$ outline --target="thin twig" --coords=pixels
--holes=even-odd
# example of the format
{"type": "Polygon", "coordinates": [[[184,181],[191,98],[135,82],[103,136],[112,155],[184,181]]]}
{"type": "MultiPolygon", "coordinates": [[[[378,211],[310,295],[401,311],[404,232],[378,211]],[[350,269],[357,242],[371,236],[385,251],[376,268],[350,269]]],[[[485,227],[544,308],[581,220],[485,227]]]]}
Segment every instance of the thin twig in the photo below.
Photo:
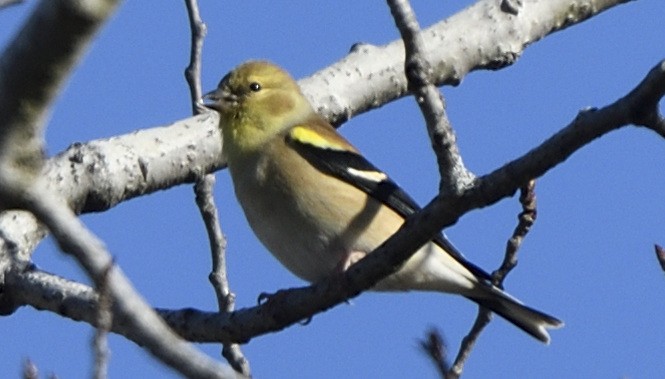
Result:
{"type": "Polygon", "coordinates": [[[462,373],[465,363],[473,349],[474,346],[484,328],[488,325],[492,318],[492,312],[483,307],[479,307],[478,314],[470,331],[462,340],[458,353],[453,364],[446,374],[445,379],[458,379],[462,373]]]}
{"type": "MultiPolygon", "coordinates": [[[[197,179],[194,188],[196,202],[204,222],[209,240],[212,259],[212,270],[209,279],[214,289],[218,303],[219,312],[230,313],[235,309],[235,296],[230,290],[226,268],[226,240],[221,229],[216,205],[214,200],[213,189],[215,182],[215,174],[207,174],[197,179]]],[[[201,79],[201,58],[204,38],[206,33],[206,27],[201,18],[197,0],[185,0],[187,8],[191,32],[190,62],[185,71],[185,76],[189,85],[194,115],[201,113],[203,108],[201,101],[202,94],[201,79]]],[[[222,355],[236,371],[248,377],[252,376],[249,363],[240,348],[239,344],[231,343],[224,343],[222,350],[222,355]]]]}
{"type": "MultiPolygon", "coordinates": [[[[210,244],[212,260],[212,270],[209,276],[209,279],[215,291],[218,303],[219,311],[225,313],[229,313],[233,311],[235,306],[235,296],[230,290],[228,282],[226,267],[226,240],[221,230],[217,209],[212,192],[215,181],[214,175],[206,175],[198,180],[194,187],[198,207],[205,224],[210,244]]],[[[223,344],[222,354],[233,368],[249,378],[251,372],[248,360],[244,356],[238,344],[230,343],[223,344]]]]}
{"type": "Polygon", "coordinates": [[[405,72],[407,79],[409,91],[414,95],[426,122],[428,132],[438,163],[441,177],[440,186],[440,192],[444,193],[448,192],[459,193],[471,184],[474,177],[464,166],[456,141],[456,137],[445,111],[445,100],[439,90],[431,82],[431,67],[426,55],[426,49],[414,11],[407,0],[388,0],[389,7],[404,42],[405,50],[405,72]]]}
{"type": "Polygon", "coordinates": [[[190,25],[191,37],[190,59],[189,64],[185,70],[185,77],[189,87],[192,104],[192,111],[194,115],[200,114],[206,109],[201,102],[202,95],[201,74],[201,59],[204,39],[207,32],[207,28],[205,24],[201,19],[197,0],[185,0],[190,25]]]}
{"type": "Polygon", "coordinates": [[[493,284],[501,288],[506,277],[509,273],[517,264],[517,253],[524,239],[535,222],[537,216],[535,186],[537,181],[531,180],[525,186],[520,189],[520,196],[519,200],[522,207],[522,211],[518,216],[518,224],[514,230],[512,236],[507,242],[506,250],[503,261],[500,267],[492,273],[493,284]]]}
{"type": "Polygon", "coordinates": [[[26,359],[25,359],[23,363],[22,378],[25,379],[39,379],[39,372],[37,366],[28,358],[26,359]]]}
{"type": "Polygon", "coordinates": [[[93,340],[93,345],[95,356],[95,362],[93,370],[93,378],[98,379],[105,379],[108,375],[108,362],[110,353],[108,345],[108,334],[112,327],[113,323],[113,316],[112,309],[113,303],[111,294],[109,288],[109,273],[114,267],[112,262],[107,268],[97,286],[98,299],[97,306],[97,326],[93,340]]]}
{"type": "Polygon", "coordinates": [[[661,246],[657,244],[655,246],[656,257],[663,271],[665,271],[665,249],[661,246]]]}
{"type": "Polygon", "coordinates": [[[212,192],[215,181],[215,176],[206,176],[195,183],[196,202],[199,208],[201,215],[204,220],[209,239],[212,256],[212,271],[209,279],[214,287],[220,309],[220,311],[228,312],[233,310],[234,300],[229,287],[227,278],[225,253],[227,244],[225,237],[222,233],[217,211],[212,192]]]}
{"type": "MultiPolygon", "coordinates": [[[[536,218],[537,212],[536,205],[535,184],[535,180],[531,180],[525,186],[520,189],[520,196],[519,200],[522,207],[522,210],[518,216],[518,223],[507,243],[504,259],[500,267],[492,273],[493,284],[501,288],[503,287],[503,282],[508,274],[517,264],[517,253],[523,240],[528,233],[536,218]]],[[[464,365],[481,333],[491,320],[493,314],[487,309],[479,306],[479,311],[473,326],[462,342],[456,359],[446,376],[447,379],[456,379],[461,375],[464,365]]]]}
{"type": "Polygon", "coordinates": [[[445,378],[445,374],[449,369],[449,365],[447,361],[447,347],[443,338],[439,330],[433,327],[428,331],[426,339],[420,341],[420,346],[426,355],[431,359],[441,378],[445,378]]]}
{"type": "MultiPolygon", "coordinates": [[[[388,0],[389,6],[405,45],[405,72],[408,83],[408,88],[415,97],[427,124],[427,129],[438,161],[441,178],[440,185],[440,192],[458,194],[471,185],[474,177],[465,167],[458,149],[454,132],[445,111],[445,101],[442,94],[429,80],[431,68],[426,56],[426,52],[423,40],[420,34],[420,28],[414,12],[407,0],[388,0]]],[[[485,326],[491,319],[491,313],[485,309],[479,307],[479,313],[470,333],[464,339],[453,366],[449,368],[447,364],[429,353],[442,377],[457,378],[461,373],[464,362],[471,351],[476,340],[485,326]]]]}
{"type": "Polygon", "coordinates": [[[652,68],[647,76],[636,88],[623,98],[631,111],[629,115],[630,121],[636,125],[646,127],[652,130],[661,136],[665,138],[665,119],[660,111],[660,105],[662,98],[665,93],[665,60],[662,60],[656,67],[652,68]]]}

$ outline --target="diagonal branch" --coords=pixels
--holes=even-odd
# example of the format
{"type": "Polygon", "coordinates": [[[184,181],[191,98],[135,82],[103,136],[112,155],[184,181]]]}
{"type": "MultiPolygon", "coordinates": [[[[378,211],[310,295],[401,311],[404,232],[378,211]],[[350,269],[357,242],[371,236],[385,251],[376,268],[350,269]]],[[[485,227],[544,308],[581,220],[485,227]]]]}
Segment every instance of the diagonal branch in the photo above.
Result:
{"type": "Polygon", "coordinates": [[[113,261],[107,268],[98,284],[96,291],[98,294],[96,323],[97,327],[93,339],[93,347],[95,359],[93,367],[93,378],[98,379],[105,379],[108,375],[108,365],[110,353],[108,345],[108,333],[111,329],[113,316],[112,307],[112,300],[108,285],[109,281],[109,273],[114,267],[113,261]]]}
{"type": "Polygon", "coordinates": [[[104,286],[108,292],[114,311],[113,319],[119,318],[124,320],[128,327],[127,331],[132,336],[132,340],[139,342],[156,357],[185,376],[196,378],[228,378],[236,376],[229,372],[230,368],[222,366],[205,356],[174,334],[163,321],[135,291],[129,281],[118,267],[113,267],[113,260],[100,241],[95,238],[82,224],[68,206],[40,186],[40,181],[33,186],[28,187],[24,193],[26,207],[38,217],[48,227],[63,251],[74,256],[98,287],[104,286]]]}
{"type": "Polygon", "coordinates": [[[87,48],[96,31],[112,13],[117,4],[117,0],[100,0],[84,3],[61,0],[45,0],[38,5],[17,36],[0,55],[0,183],[0,207],[5,208],[14,206],[21,196],[20,189],[35,178],[41,170],[43,162],[43,139],[46,116],[63,85],[87,48]]]}
{"type": "MultiPolygon", "coordinates": [[[[643,106],[660,100],[665,94],[665,61],[654,67],[640,84],[625,97],[604,108],[584,111],[569,125],[531,151],[489,174],[479,177],[472,188],[467,189],[460,196],[440,195],[420,212],[406,222],[400,230],[373,253],[354,265],[339,278],[326,280],[311,286],[279,291],[262,305],[238,310],[230,314],[192,310],[157,310],[170,327],[187,340],[201,342],[243,342],[260,335],[281,330],[299,321],[326,310],[357,295],[397,269],[414,251],[428,241],[433,233],[456,222],[465,212],[487,206],[511,195],[523,185],[558,165],[575,152],[598,137],[638,121],[637,115],[649,113],[643,106]]],[[[17,271],[9,272],[6,285],[9,292],[16,294],[15,301],[27,303],[39,309],[46,309],[67,317],[92,323],[95,315],[88,308],[95,300],[89,287],[79,284],[71,284],[75,289],[69,290],[70,285],[67,281],[46,277],[31,271],[17,271]],[[58,295],[43,299],[40,295],[48,290],[70,294],[60,301],[58,295]]],[[[113,332],[128,335],[122,321],[114,319],[113,332]]]]}
{"type": "MultiPolygon", "coordinates": [[[[484,207],[510,196],[523,185],[561,163],[573,153],[602,135],[635,122],[633,115],[639,114],[643,104],[648,104],[654,100],[662,98],[665,93],[665,62],[656,66],[636,88],[623,98],[601,109],[582,112],[571,124],[525,155],[478,179],[473,187],[466,190],[460,196],[440,195],[420,212],[405,223],[399,231],[374,252],[353,266],[338,280],[329,279],[308,287],[280,291],[263,305],[234,312],[234,316],[215,326],[216,331],[226,330],[215,337],[223,340],[228,337],[234,341],[245,341],[257,335],[280,330],[289,325],[342,302],[369,288],[384,277],[392,273],[436,232],[454,223],[468,211],[484,207]],[[661,91],[649,91],[654,86],[658,87],[661,91]]],[[[182,333],[190,332],[199,337],[215,339],[212,335],[203,336],[203,330],[181,329],[183,319],[174,318],[168,317],[169,323],[182,333]]]]}
{"type": "MultiPolygon", "coordinates": [[[[63,85],[87,48],[96,31],[113,12],[118,0],[96,0],[83,3],[62,0],[44,1],[38,4],[16,37],[0,54],[0,210],[21,206],[23,199],[23,190],[33,182],[42,171],[44,161],[43,154],[45,122],[50,108],[63,85]]],[[[0,221],[2,225],[3,248],[0,252],[0,283],[4,282],[4,274],[11,265],[26,265],[32,248],[46,233],[35,221],[33,217],[24,215],[18,220],[13,219],[0,221]],[[37,239],[25,239],[26,235],[37,239]],[[16,239],[24,243],[15,243],[16,239]]],[[[15,305],[0,295],[0,313],[11,313],[15,305]]],[[[16,212],[9,212],[8,217],[16,217],[16,212]]]]}

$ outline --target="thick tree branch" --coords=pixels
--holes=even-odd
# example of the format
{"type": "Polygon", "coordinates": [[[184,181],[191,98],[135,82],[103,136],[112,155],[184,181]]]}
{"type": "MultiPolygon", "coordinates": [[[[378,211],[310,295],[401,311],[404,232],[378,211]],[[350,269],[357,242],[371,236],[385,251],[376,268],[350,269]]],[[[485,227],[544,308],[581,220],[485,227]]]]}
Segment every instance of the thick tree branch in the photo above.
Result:
{"type": "MultiPolygon", "coordinates": [[[[152,128],[109,139],[92,141],[85,144],[76,144],[46,162],[42,174],[49,189],[59,194],[76,213],[103,211],[123,201],[145,194],[172,187],[178,184],[192,182],[204,173],[214,171],[222,167],[220,136],[217,126],[217,114],[211,113],[184,120],[167,127],[152,128]]],[[[46,235],[46,229],[27,211],[6,211],[0,213],[0,314],[10,314],[17,306],[11,302],[11,294],[2,291],[3,276],[14,264],[27,265],[33,250],[46,235]]]]}
{"type": "MultiPolygon", "coordinates": [[[[499,0],[480,0],[457,14],[422,31],[422,37],[427,48],[426,53],[431,65],[430,82],[436,85],[457,85],[469,72],[477,70],[496,70],[514,64],[526,47],[548,35],[581,22],[615,6],[631,0],[522,0],[518,15],[504,11],[499,0]]],[[[317,110],[334,124],[339,125],[357,114],[369,111],[408,94],[406,77],[404,73],[404,49],[402,40],[397,40],[384,46],[355,45],[348,56],[311,76],[300,81],[305,93],[317,110]]]]}

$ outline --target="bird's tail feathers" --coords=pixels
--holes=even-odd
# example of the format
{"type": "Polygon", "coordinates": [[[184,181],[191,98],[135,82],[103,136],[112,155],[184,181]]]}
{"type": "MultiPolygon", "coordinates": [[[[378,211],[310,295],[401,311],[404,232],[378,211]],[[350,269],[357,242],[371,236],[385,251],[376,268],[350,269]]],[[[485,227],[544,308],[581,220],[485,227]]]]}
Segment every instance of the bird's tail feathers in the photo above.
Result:
{"type": "Polygon", "coordinates": [[[518,300],[512,297],[498,288],[493,286],[487,285],[479,295],[474,294],[467,297],[480,305],[489,309],[504,318],[535,338],[547,344],[551,341],[547,329],[556,329],[561,327],[565,324],[560,320],[550,315],[524,305],[518,300]]]}

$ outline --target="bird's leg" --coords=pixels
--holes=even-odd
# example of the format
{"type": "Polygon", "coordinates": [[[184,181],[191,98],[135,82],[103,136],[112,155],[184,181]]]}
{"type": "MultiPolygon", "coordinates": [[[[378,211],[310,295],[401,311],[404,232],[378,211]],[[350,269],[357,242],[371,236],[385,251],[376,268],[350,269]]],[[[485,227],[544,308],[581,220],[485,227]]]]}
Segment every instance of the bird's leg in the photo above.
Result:
{"type": "MultiPolygon", "coordinates": [[[[346,270],[357,262],[364,258],[368,253],[361,251],[349,251],[351,252],[346,252],[336,266],[332,274],[333,279],[336,276],[341,277],[346,270]]],[[[347,304],[351,304],[351,299],[344,300],[347,304]]]]}
{"type": "Polygon", "coordinates": [[[367,255],[367,253],[362,251],[351,251],[344,254],[342,258],[337,265],[335,269],[335,273],[340,274],[346,271],[350,267],[354,264],[359,261],[367,255]]]}

